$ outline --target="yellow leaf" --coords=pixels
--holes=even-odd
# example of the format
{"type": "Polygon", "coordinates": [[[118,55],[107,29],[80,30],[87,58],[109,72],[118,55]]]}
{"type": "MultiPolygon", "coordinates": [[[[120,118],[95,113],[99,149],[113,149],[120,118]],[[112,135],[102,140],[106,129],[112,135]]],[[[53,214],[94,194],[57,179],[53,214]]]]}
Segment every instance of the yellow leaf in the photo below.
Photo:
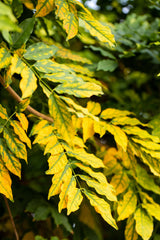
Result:
{"type": "Polygon", "coordinates": [[[0,69],[5,68],[10,64],[12,56],[11,58],[11,56],[9,52],[4,48],[0,48],[0,69]]]}
{"type": "Polygon", "coordinates": [[[159,205],[155,203],[150,204],[152,203],[144,203],[146,204],[142,204],[142,207],[146,209],[149,214],[154,217],[159,221],[160,221],[160,205],[159,205]]]}
{"type": "Polygon", "coordinates": [[[38,0],[38,2],[36,6],[36,11],[35,16],[38,17],[43,17],[50,13],[54,8],[54,4],[55,0],[38,0]]]}
{"type": "Polygon", "coordinates": [[[31,131],[30,135],[34,135],[38,134],[40,130],[42,130],[47,127],[50,126],[50,125],[47,120],[42,120],[40,121],[36,124],[34,125],[31,131]]]}
{"type": "Polygon", "coordinates": [[[89,101],[87,104],[87,108],[90,113],[94,115],[98,115],[101,111],[101,105],[97,102],[89,101]]]}
{"type": "Polygon", "coordinates": [[[88,117],[86,117],[82,119],[83,136],[83,139],[85,143],[87,139],[93,136],[95,132],[94,131],[94,123],[92,119],[88,117]]]}
{"type": "Polygon", "coordinates": [[[118,116],[114,118],[111,123],[115,125],[128,125],[133,126],[137,125],[146,126],[148,125],[146,124],[141,123],[138,119],[125,116],[121,116],[121,117],[118,116]]]}
{"type": "Polygon", "coordinates": [[[145,210],[140,207],[136,210],[136,211],[134,215],[134,218],[136,222],[136,232],[141,236],[143,240],[149,240],[152,234],[153,230],[153,220],[151,216],[147,214],[146,210],[145,210]]]}
{"type": "Polygon", "coordinates": [[[111,201],[117,201],[116,194],[115,196],[115,191],[112,185],[108,183],[108,184],[101,183],[96,181],[89,177],[84,175],[79,175],[82,180],[86,181],[87,185],[96,190],[98,194],[103,195],[105,195],[107,199],[109,199],[111,201]]]}
{"type": "Polygon", "coordinates": [[[34,8],[34,4],[33,6],[32,0],[21,0],[22,2],[28,9],[33,10],[34,8]]]}
{"type": "Polygon", "coordinates": [[[99,118],[98,121],[94,121],[94,131],[100,135],[100,137],[104,136],[106,132],[106,122],[102,121],[99,121],[99,118]]]}
{"type": "Polygon", "coordinates": [[[0,193],[4,194],[6,197],[12,201],[13,201],[13,198],[11,186],[11,179],[9,173],[7,169],[4,165],[3,161],[0,156],[0,193]]]}
{"type": "Polygon", "coordinates": [[[128,111],[121,110],[110,108],[106,108],[108,109],[103,110],[100,117],[104,119],[111,119],[116,117],[120,118],[128,115],[133,115],[133,113],[128,111]]]}
{"type": "Polygon", "coordinates": [[[19,120],[22,127],[26,132],[28,128],[28,124],[29,124],[27,119],[25,115],[26,114],[20,113],[16,113],[16,116],[19,120]]]}
{"type": "Polygon", "coordinates": [[[132,138],[133,141],[141,145],[145,148],[152,150],[160,150],[160,144],[158,144],[154,142],[147,140],[141,140],[136,138],[132,138]]]}
{"type": "Polygon", "coordinates": [[[78,16],[84,21],[86,29],[89,30],[90,34],[95,37],[96,37],[101,41],[108,44],[111,47],[113,47],[115,43],[115,40],[113,35],[109,27],[104,25],[99,22],[88,12],[89,13],[82,12],[78,12],[78,16]]]}
{"type": "Polygon", "coordinates": [[[54,120],[54,123],[57,129],[58,133],[62,136],[63,136],[63,139],[70,143],[72,143],[75,135],[75,129],[73,128],[71,115],[70,114],[67,110],[66,106],[62,100],[61,100],[57,94],[52,93],[49,98],[49,109],[50,113],[54,120]]]}
{"type": "Polygon", "coordinates": [[[89,200],[91,205],[95,208],[96,212],[98,212],[103,218],[106,222],[116,229],[118,229],[118,228],[114,219],[111,214],[111,211],[110,206],[104,199],[100,198],[99,197],[84,189],[84,193],[89,200]]]}
{"type": "Polygon", "coordinates": [[[25,67],[26,66],[25,63],[24,64],[20,58],[19,58],[17,54],[14,54],[14,55],[11,60],[11,68],[10,66],[11,75],[15,74],[13,73],[21,74],[22,71],[25,67]]]}
{"type": "Polygon", "coordinates": [[[124,194],[123,198],[124,199],[118,202],[118,206],[117,211],[119,216],[117,220],[120,221],[125,219],[129,217],[136,209],[137,201],[137,197],[133,191],[129,190],[128,192],[124,194]]]}
{"type": "Polygon", "coordinates": [[[114,187],[116,191],[116,195],[117,195],[123,192],[128,188],[130,180],[128,178],[126,173],[122,171],[118,173],[112,177],[110,184],[114,186],[112,187],[114,187]]]}
{"type": "Polygon", "coordinates": [[[45,150],[44,154],[49,153],[51,153],[51,155],[55,155],[63,152],[63,150],[62,146],[58,140],[56,136],[57,135],[52,135],[54,136],[50,137],[49,141],[46,146],[45,149],[45,150]]]}
{"type": "Polygon", "coordinates": [[[127,221],[125,229],[125,240],[136,240],[138,239],[138,235],[135,229],[135,221],[133,217],[134,216],[130,216],[127,220],[127,221]]]}
{"type": "Polygon", "coordinates": [[[78,31],[78,22],[77,11],[75,5],[69,2],[70,1],[62,0],[55,0],[55,4],[57,8],[56,13],[57,16],[62,20],[63,20],[63,27],[66,31],[68,35],[67,40],[71,39],[72,38],[77,35],[78,31]]]}
{"type": "Polygon", "coordinates": [[[68,162],[66,154],[64,152],[59,154],[53,156],[53,155],[50,156],[48,160],[49,165],[49,169],[46,172],[46,174],[54,174],[59,172],[63,170],[67,164],[68,162]]]}
{"type": "Polygon", "coordinates": [[[6,109],[2,107],[1,103],[0,105],[0,118],[7,120],[8,119],[8,115],[6,109]]]}
{"type": "Polygon", "coordinates": [[[25,159],[23,160],[27,161],[27,153],[25,145],[16,138],[10,130],[5,128],[3,131],[3,136],[5,140],[8,147],[13,154],[18,158],[25,159]]]}
{"type": "Polygon", "coordinates": [[[157,151],[148,150],[148,149],[141,147],[142,150],[146,152],[146,153],[151,155],[151,157],[155,158],[160,159],[160,150],[159,152],[157,151]]]}
{"type": "Polygon", "coordinates": [[[29,148],[31,148],[31,141],[30,140],[23,129],[20,125],[18,121],[14,120],[11,122],[12,128],[13,126],[14,131],[19,137],[19,138],[22,142],[26,143],[29,148]]]}
{"type": "Polygon", "coordinates": [[[75,136],[74,141],[74,146],[76,146],[82,148],[86,148],[86,147],[82,139],[83,138],[81,138],[77,136],[75,136]]]}
{"type": "Polygon", "coordinates": [[[103,164],[104,162],[105,166],[104,172],[106,176],[108,176],[114,173],[115,174],[116,174],[121,171],[122,171],[122,165],[121,167],[120,162],[119,164],[116,157],[118,154],[118,150],[117,152],[116,148],[109,148],[106,153],[104,157],[103,164]]]}
{"type": "Polygon", "coordinates": [[[11,172],[16,175],[20,178],[21,176],[21,165],[19,161],[7,147],[5,143],[1,138],[0,141],[0,154],[3,161],[7,169],[11,172]]]}
{"type": "Polygon", "coordinates": [[[87,153],[85,150],[81,149],[72,149],[74,150],[69,150],[67,151],[67,155],[68,155],[77,159],[81,161],[85,164],[89,165],[95,168],[103,168],[104,166],[104,165],[101,159],[97,158],[95,155],[87,153]]]}

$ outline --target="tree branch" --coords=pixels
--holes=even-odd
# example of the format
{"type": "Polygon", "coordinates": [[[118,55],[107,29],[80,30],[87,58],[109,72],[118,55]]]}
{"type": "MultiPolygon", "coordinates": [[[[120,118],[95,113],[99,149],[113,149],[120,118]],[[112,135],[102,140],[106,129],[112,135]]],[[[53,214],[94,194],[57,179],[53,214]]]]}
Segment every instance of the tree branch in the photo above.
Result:
{"type": "Polygon", "coordinates": [[[13,217],[9,206],[7,198],[4,196],[4,201],[9,214],[9,215],[13,228],[16,238],[16,240],[19,240],[19,236],[17,231],[13,217]]]}
{"type": "MultiPolygon", "coordinates": [[[[27,110],[34,115],[50,122],[53,123],[53,119],[51,117],[41,113],[36,110],[29,105],[28,105],[26,109],[27,110]]],[[[7,87],[6,88],[5,83],[1,75],[0,76],[0,82],[10,94],[16,101],[21,102],[22,100],[18,94],[12,89],[13,88],[9,86],[7,87]]]]}

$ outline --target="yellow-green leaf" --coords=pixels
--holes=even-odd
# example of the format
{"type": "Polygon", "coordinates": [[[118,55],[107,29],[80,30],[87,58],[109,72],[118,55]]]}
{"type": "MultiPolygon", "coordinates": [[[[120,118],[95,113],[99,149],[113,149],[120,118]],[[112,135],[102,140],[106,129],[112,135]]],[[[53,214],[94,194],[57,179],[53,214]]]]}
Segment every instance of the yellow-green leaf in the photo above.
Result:
{"type": "Polygon", "coordinates": [[[123,198],[124,199],[118,202],[118,206],[117,211],[119,216],[117,220],[120,221],[125,219],[129,217],[136,209],[137,201],[137,197],[135,193],[131,190],[128,191],[128,192],[124,194],[123,198]]]}
{"type": "Polygon", "coordinates": [[[160,205],[159,205],[155,203],[145,203],[141,205],[143,206],[142,207],[146,209],[149,214],[154,217],[159,221],[160,221],[160,205]]]}
{"type": "Polygon", "coordinates": [[[85,164],[92,166],[94,168],[103,168],[104,166],[104,165],[101,159],[97,158],[95,155],[87,153],[84,149],[74,149],[72,150],[73,149],[67,151],[67,155],[68,155],[75,158],[79,160],[85,164]]]}
{"type": "Polygon", "coordinates": [[[55,88],[55,92],[56,91],[61,94],[67,93],[65,94],[73,95],[77,97],[83,98],[88,97],[90,97],[94,95],[98,95],[103,94],[102,90],[100,86],[94,83],[84,82],[76,82],[72,83],[65,83],[61,84],[55,88]]]}
{"type": "Polygon", "coordinates": [[[7,67],[10,63],[11,62],[11,58],[12,58],[9,52],[4,48],[0,48],[0,69],[7,67]]]}
{"type": "Polygon", "coordinates": [[[8,115],[6,109],[4,108],[3,107],[0,103],[0,118],[7,120],[8,119],[8,115]]]}
{"type": "Polygon", "coordinates": [[[96,37],[101,41],[108,44],[111,47],[113,47],[115,43],[114,35],[112,33],[109,27],[104,25],[99,22],[93,17],[91,13],[82,12],[78,12],[78,16],[84,21],[86,29],[89,31],[92,36],[96,37]]]}
{"type": "Polygon", "coordinates": [[[98,194],[106,196],[106,198],[110,200],[111,201],[116,201],[117,199],[115,193],[115,191],[112,185],[108,183],[109,184],[104,184],[92,179],[92,178],[89,177],[84,175],[79,175],[82,180],[86,181],[87,185],[90,186],[90,187],[95,189],[98,194]]]}
{"type": "Polygon", "coordinates": [[[54,4],[55,0],[38,0],[38,2],[36,6],[36,11],[35,16],[38,17],[43,17],[50,13],[54,8],[54,4]]]}
{"type": "Polygon", "coordinates": [[[158,144],[154,142],[147,140],[141,140],[136,138],[132,138],[133,141],[141,145],[146,148],[154,151],[155,150],[159,150],[160,152],[160,144],[158,144]]]}
{"type": "Polygon", "coordinates": [[[84,193],[89,200],[91,204],[100,215],[101,213],[101,215],[106,222],[116,229],[118,229],[118,228],[114,219],[111,214],[111,211],[110,206],[104,199],[100,198],[94,194],[86,190],[84,190],[83,189],[84,193]]]}
{"type": "Polygon", "coordinates": [[[6,197],[12,201],[13,201],[13,198],[11,186],[11,179],[9,173],[7,169],[4,165],[2,160],[0,156],[0,193],[5,195],[6,197]]]}
{"type": "Polygon", "coordinates": [[[141,123],[138,119],[134,118],[131,118],[126,116],[122,116],[120,117],[118,116],[114,118],[111,123],[115,125],[128,125],[133,126],[137,125],[146,126],[148,125],[146,124],[141,123]]]}
{"type": "Polygon", "coordinates": [[[94,124],[93,119],[89,118],[90,117],[86,117],[82,119],[83,136],[83,139],[85,143],[87,139],[93,136],[95,132],[94,131],[94,124]]]}
{"type": "Polygon", "coordinates": [[[68,35],[67,40],[71,39],[72,38],[77,35],[78,31],[78,22],[77,11],[75,5],[69,2],[70,1],[62,0],[55,0],[55,4],[57,8],[56,13],[57,16],[62,20],[63,20],[63,27],[66,31],[68,35]]]}
{"type": "Polygon", "coordinates": [[[114,187],[116,191],[116,195],[117,195],[123,192],[128,188],[130,180],[129,179],[126,173],[122,171],[120,172],[119,172],[112,177],[110,184],[114,186],[112,187],[114,187]]]}
{"type": "Polygon", "coordinates": [[[18,121],[14,120],[11,122],[12,128],[13,126],[14,131],[19,137],[19,138],[22,142],[26,143],[29,148],[31,148],[31,142],[27,135],[26,134],[24,130],[20,125],[18,121]]]}
{"type": "Polygon", "coordinates": [[[134,218],[136,222],[136,232],[141,236],[143,240],[149,240],[152,234],[153,230],[153,220],[151,216],[147,214],[146,210],[145,210],[140,207],[136,210],[136,211],[134,215],[134,218]]]}
{"type": "Polygon", "coordinates": [[[68,162],[66,154],[64,152],[56,155],[51,155],[48,160],[49,165],[49,169],[46,172],[46,174],[54,174],[59,172],[63,170],[67,164],[68,162]]]}
{"type": "Polygon", "coordinates": [[[16,113],[16,116],[20,122],[21,125],[24,130],[27,131],[28,127],[28,123],[29,124],[27,119],[25,115],[26,114],[20,113],[16,113]]]}
{"type": "Polygon", "coordinates": [[[94,115],[98,115],[101,111],[101,105],[97,102],[89,101],[87,104],[87,108],[90,113],[94,115]]]}
{"type": "Polygon", "coordinates": [[[18,112],[22,112],[26,110],[26,109],[30,103],[30,98],[25,98],[27,99],[23,99],[21,102],[20,101],[16,107],[18,112]]]}
{"type": "Polygon", "coordinates": [[[125,117],[125,116],[133,114],[132,112],[121,110],[110,108],[108,108],[103,111],[102,112],[100,116],[101,118],[106,119],[111,119],[116,117],[117,118],[125,117]]]}
{"type": "Polygon", "coordinates": [[[138,239],[138,235],[135,229],[135,221],[133,217],[134,216],[130,216],[127,220],[127,221],[125,229],[125,240],[136,240],[138,239]]]}
{"type": "Polygon", "coordinates": [[[86,75],[92,77],[94,76],[94,72],[89,70],[88,68],[81,65],[79,65],[71,63],[66,63],[66,65],[72,69],[77,73],[82,73],[80,74],[86,75]]]}
{"type": "Polygon", "coordinates": [[[34,135],[38,134],[41,129],[42,131],[42,129],[47,127],[50,126],[50,125],[47,120],[42,120],[40,121],[36,124],[34,125],[31,131],[30,135],[34,135]]]}
{"type": "Polygon", "coordinates": [[[73,128],[71,116],[69,112],[67,110],[66,106],[63,101],[59,98],[59,96],[53,93],[52,93],[49,98],[49,107],[50,115],[53,117],[55,126],[56,126],[58,132],[62,137],[63,135],[63,139],[70,143],[73,141],[75,134],[75,129],[73,128]]]}
{"type": "Polygon", "coordinates": [[[62,146],[58,140],[56,136],[57,135],[52,135],[54,136],[51,136],[48,143],[47,144],[45,148],[45,150],[44,154],[49,153],[51,153],[51,155],[55,155],[63,152],[63,150],[62,146]]]}

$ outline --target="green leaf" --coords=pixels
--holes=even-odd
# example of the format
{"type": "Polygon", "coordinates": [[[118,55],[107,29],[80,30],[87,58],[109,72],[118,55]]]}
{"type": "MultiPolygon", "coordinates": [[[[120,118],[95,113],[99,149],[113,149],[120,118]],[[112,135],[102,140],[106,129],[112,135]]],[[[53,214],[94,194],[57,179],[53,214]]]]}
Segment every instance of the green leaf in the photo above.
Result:
{"type": "Polygon", "coordinates": [[[104,199],[100,198],[94,194],[93,194],[90,192],[86,190],[84,190],[84,193],[89,200],[91,204],[100,215],[101,213],[101,215],[106,222],[116,229],[118,229],[118,228],[114,219],[111,214],[111,211],[110,206],[104,199]]]}
{"type": "Polygon", "coordinates": [[[73,95],[77,97],[83,98],[88,97],[92,97],[90,96],[96,95],[103,94],[103,93],[100,86],[93,83],[83,82],[78,82],[74,83],[64,83],[60,85],[55,88],[55,91],[61,94],[67,93],[65,94],[73,95]]]}
{"type": "Polygon", "coordinates": [[[21,32],[19,33],[13,33],[12,37],[13,41],[13,48],[17,49],[18,48],[19,48],[24,44],[27,42],[30,37],[31,33],[32,33],[35,21],[35,19],[33,18],[28,18],[26,19],[22,22],[21,22],[19,26],[21,30],[21,32]]]}
{"type": "Polygon", "coordinates": [[[73,142],[74,137],[75,133],[75,131],[72,124],[72,121],[70,113],[68,112],[66,106],[62,100],[61,100],[57,94],[53,93],[52,93],[49,98],[49,107],[50,115],[53,117],[55,126],[56,126],[58,132],[62,137],[63,135],[63,139],[70,143],[73,142]]]}
{"type": "Polygon", "coordinates": [[[42,42],[38,42],[40,43],[35,43],[29,46],[26,50],[25,54],[23,55],[24,57],[25,58],[29,60],[38,60],[47,59],[55,55],[55,54],[58,49],[55,45],[49,46],[42,42]]]}
{"type": "Polygon", "coordinates": [[[149,240],[152,234],[153,230],[153,220],[150,215],[147,214],[146,210],[145,210],[140,207],[136,210],[136,211],[134,215],[134,218],[136,222],[136,232],[141,236],[143,240],[149,240]]]}
{"type": "Polygon", "coordinates": [[[124,199],[118,202],[118,206],[117,211],[119,216],[117,220],[119,221],[123,220],[127,218],[133,213],[135,212],[137,203],[137,197],[133,191],[129,190],[128,192],[124,194],[123,198],[124,199]]]}
{"type": "Polygon", "coordinates": [[[13,0],[12,3],[12,7],[14,15],[18,18],[20,17],[23,12],[23,6],[21,1],[19,0],[13,0]]]}
{"type": "Polygon", "coordinates": [[[108,60],[103,60],[99,61],[97,67],[97,71],[99,71],[100,70],[113,72],[117,67],[118,65],[116,61],[107,59],[108,60]]]}

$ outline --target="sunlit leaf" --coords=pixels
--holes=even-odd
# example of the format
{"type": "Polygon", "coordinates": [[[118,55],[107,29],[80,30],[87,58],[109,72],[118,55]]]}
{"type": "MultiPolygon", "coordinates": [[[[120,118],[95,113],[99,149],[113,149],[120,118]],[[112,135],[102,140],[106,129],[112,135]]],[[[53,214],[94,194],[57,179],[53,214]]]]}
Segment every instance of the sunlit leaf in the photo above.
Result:
{"type": "Polygon", "coordinates": [[[45,150],[44,154],[48,153],[52,153],[50,154],[55,155],[63,152],[63,149],[61,145],[56,136],[57,135],[52,135],[54,136],[50,137],[49,141],[46,146],[45,149],[45,150]]]}
{"type": "Polygon", "coordinates": [[[118,117],[120,116],[116,117],[112,120],[112,124],[117,125],[128,125],[133,126],[138,125],[147,126],[147,124],[145,124],[141,123],[138,119],[134,118],[132,118],[125,116],[118,117]]]}
{"type": "Polygon", "coordinates": [[[94,131],[94,126],[93,128],[94,124],[93,119],[87,117],[83,118],[82,122],[83,134],[83,139],[85,143],[87,139],[93,136],[95,132],[94,131]]]}
{"type": "Polygon", "coordinates": [[[21,125],[24,130],[27,131],[29,123],[25,115],[26,114],[20,113],[16,113],[16,116],[20,122],[21,125]]]}
{"type": "Polygon", "coordinates": [[[111,108],[108,108],[103,111],[102,112],[100,116],[101,118],[106,119],[111,119],[116,117],[119,118],[129,115],[133,114],[133,113],[128,111],[122,110],[124,111],[120,110],[111,108]]]}
{"type": "Polygon", "coordinates": [[[97,102],[90,101],[87,103],[87,107],[88,111],[94,115],[98,115],[101,111],[101,105],[97,102]]]}
{"type": "Polygon", "coordinates": [[[160,221],[160,205],[159,205],[155,203],[145,203],[141,205],[143,206],[142,207],[146,209],[149,214],[154,217],[159,221],[160,221]]]}
{"type": "Polygon", "coordinates": [[[54,4],[55,0],[38,0],[38,2],[36,6],[36,11],[35,16],[38,17],[43,17],[50,13],[54,8],[54,4]]]}
{"type": "Polygon", "coordinates": [[[67,164],[68,162],[66,154],[63,151],[62,153],[55,155],[51,155],[48,160],[49,165],[49,169],[46,172],[46,174],[54,174],[59,172],[63,170],[67,164]]]}
{"type": "Polygon", "coordinates": [[[118,228],[114,219],[111,214],[111,211],[110,206],[104,199],[100,198],[94,194],[86,190],[84,190],[84,193],[89,200],[91,204],[100,215],[101,213],[101,215],[106,222],[116,229],[118,229],[118,228]]]}
{"type": "Polygon", "coordinates": [[[9,52],[4,48],[0,48],[0,69],[3,68],[7,67],[10,63],[11,62],[11,58],[12,58],[9,52]]]}

